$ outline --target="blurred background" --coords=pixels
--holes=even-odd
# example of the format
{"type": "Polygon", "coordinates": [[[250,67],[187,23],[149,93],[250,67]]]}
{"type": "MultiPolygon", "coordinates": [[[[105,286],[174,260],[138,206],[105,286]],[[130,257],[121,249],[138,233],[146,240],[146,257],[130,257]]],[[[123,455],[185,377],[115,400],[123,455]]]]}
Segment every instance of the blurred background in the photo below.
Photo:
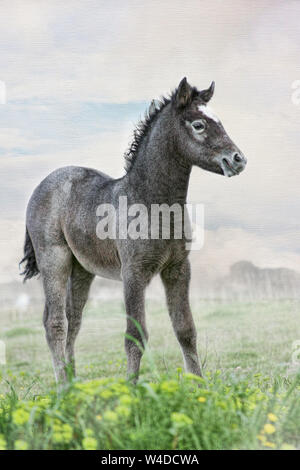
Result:
{"type": "MultiPolygon", "coordinates": [[[[134,127],[152,99],[167,94],[176,87],[183,76],[199,88],[207,88],[213,79],[216,83],[216,91],[211,104],[229,134],[248,158],[248,167],[239,177],[229,179],[194,168],[192,175],[188,202],[203,203],[205,207],[205,241],[203,249],[192,253],[192,296],[201,299],[228,299],[237,300],[298,298],[300,294],[300,255],[299,232],[300,186],[299,130],[300,116],[300,40],[299,29],[300,3],[296,1],[257,0],[167,1],[98,1],[13,0],[0,3],[0,23],[1,81],[7,94],[0,104],[0,300],[2,305],[24,313],[30,305],[40,305],[42,301],[40,281],[36,279],[22,285],[18,265],[22,256],[25,227],[24,221],[27,202],[35,186],[51,171],[58,167],[73,164],[97,168],[115,177],[124,174],[123,154],[129,144],[134,127]]],[[[121,297],[122,285],[97,278],[91,292],[92,301],[121,297]]],[[[149,297],[161,298],[162,290],[155,279],[149,291],[149,297]]]]}

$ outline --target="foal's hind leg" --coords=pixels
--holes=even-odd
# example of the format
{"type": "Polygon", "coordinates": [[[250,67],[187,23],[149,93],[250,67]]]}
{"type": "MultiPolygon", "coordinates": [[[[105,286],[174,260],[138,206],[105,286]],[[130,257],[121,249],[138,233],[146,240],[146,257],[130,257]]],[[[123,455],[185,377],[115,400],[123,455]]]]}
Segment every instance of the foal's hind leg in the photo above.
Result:
{"type": "Polygon", "coordinates": [[[80,329],[83,309],[88,297],[88,293],[92,282],[95,276],[85,270],[74,257],[71,275],[68,282],[67,293],[66,312],[68,323],[68,328],[66,348],[66,355],[67,363],[70,365],[72,374],[75,376],[75,368],[74,345],[77,336],[80,329]]]}
{"type": "Polygon", "coordinates": [[[166,269],[161,273],[161,277],[164,284],[170,316],[175,333],[182,350],[186,370],[196,375],[201,376],[201,370],[197,350],[196,331],[192,315],[189,304],[189,292],[190,266],[187,259],[183,263],[166,269]]]}
{"type": "Polygon", "coordinates": [[[44,323],[47,341],[51,352],[56,381],[60,383],[66,381],[65,360],[65,352],[67,333],[67,321],[65,313],[66,297],[66,291],[67,281],[71,271],[71,265],[72,255],[68,247],[63,244],[58,246],[51,246],[51,250],[48,250],[43,253],[39,261],[39,265],[42,276],[46,300],[44,315],[44,323]]]}

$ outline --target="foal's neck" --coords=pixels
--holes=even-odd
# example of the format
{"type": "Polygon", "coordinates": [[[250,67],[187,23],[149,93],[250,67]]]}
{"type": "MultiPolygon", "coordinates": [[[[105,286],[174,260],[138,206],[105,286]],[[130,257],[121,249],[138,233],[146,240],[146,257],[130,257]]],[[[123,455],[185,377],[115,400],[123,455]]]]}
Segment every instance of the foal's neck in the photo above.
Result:
{"type": "Polygon", "coordinates": [[[166,203],[170,205],[177,203],[182,205],[186,203],[191,167],[183,163],[175,148],[173,139],[171,138],[172,132],[168,127],[168,123],[165,127],[163,122],[155,124],[141,144],[139,148],[133,165],[126,177],[128,183],[131,189],[136,192],[137,197],[147,204],[159,204],[166,203]]]}

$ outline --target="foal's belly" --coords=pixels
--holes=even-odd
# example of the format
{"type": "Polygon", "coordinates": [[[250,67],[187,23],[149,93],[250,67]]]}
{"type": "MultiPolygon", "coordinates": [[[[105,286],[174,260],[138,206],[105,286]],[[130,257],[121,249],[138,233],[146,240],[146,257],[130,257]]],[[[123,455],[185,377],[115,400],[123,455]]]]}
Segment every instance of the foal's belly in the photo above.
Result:
{"type": "Polygon", "coordinates": [[[108,265],[96,263],[90,258],[86,257],[80,253],[77,256],[75,252],[74,254],[79,262],[84,268],[87,271],[94,275],[109,279],[121,281],[121,270],[120,266],[116,265],[108,265]]]}
{"type": "Polygon", "coordinates": [[[74,255],[84,269],[92,274],[109,279],[121,280],[121,265],[116,246],[113,240],[99,240],[95,243],[89,244],[87,239],[86,244],[80,246],[76,242],[68,241],[68,243],[74,255]]]}
{"type": "Polygon", "coordinates": [[[73,226],[72,231],[65,229],[64,234],[67,242],[72,252],[84,269],[93,274],[102,277],[115,280],[122,280],[121,270],[122,262],[134,266],[136,271],[140,269],[144,275],[148,275],[149,279],[161,271],[170,264],[176,263],[187,256],[187,253],[183,246],[184,241],[180,240],[166,241],[168,240],[128,240],[100,239],[93,234],[92,230],[84,231],[79,227],[76,231],[73,226]]]}

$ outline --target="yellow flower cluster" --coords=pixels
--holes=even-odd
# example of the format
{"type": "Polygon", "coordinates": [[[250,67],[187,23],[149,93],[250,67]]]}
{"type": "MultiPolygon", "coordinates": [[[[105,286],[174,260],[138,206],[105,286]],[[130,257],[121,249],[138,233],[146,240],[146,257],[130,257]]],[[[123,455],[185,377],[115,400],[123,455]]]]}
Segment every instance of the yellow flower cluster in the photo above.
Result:
{"type": "Polygon", "coordinates": [[[19,425],[23,425],[28,422],[30,417],[30,413],[26,410],[22,408],[17,408],[14,412],[13,410],[12,419],[14,424],[19,425]]]}
{"type": "Polygon", "coordinates": [[[174,424],[179,427],[184,427],[189,426],[193,424],[193,420],[185,414],[183,413],[177,412],[173,412],[171,415],[171,419],[173,423],[174,424]]]}
{"type": "Polygon", "coordinates": [[[97,440],[95,438],[91,437],[85,437],[82,442],[82,446],[84,450],[97,450],[98,446],[97,445],[97,440]]]}
{"type": "Polygon", "coordinates": [[[53,424],[53,441],[58,444],[60,444],[69,443],[72,439],[73,435],[73,431],[71,426],[69,424],[61,422],[60,420],[56,419],[55,420],[53,424]]]}
{"type": "Polygon", "coordinates": [[[281,444],[278,424],[285,412],[283,404],[270,401],[270,397],[275,395],[277,391],[270,392],[268,383],[263,392],[256,381],[264,379],[256,377],[254,387],[251,381],[242,380],[232,384],[216,375],[205,374],[204,378],[179,372],[180,376],[176,379],[161,380],[154,383],[141,382],[134,388],[124,380],[109,378],[98,379],[83,383],[74,382],[68,389],[58,396],[53,392],[46,396],[35,396],[33,400],[12,401],[8,397],[0,396],[0,450],[10,448],[21,450],[46,445],[50,448],[64,449],[81,448],[88,450],[94,450],[116,445],[117,440],[124,439],[134,445],[144,439],[148,439],[156,425],[167,426],[161,435],[169,436],[171,448],[180,448],[193,435],[200,439],[203,433],[207,435],[202,442],[212,440],[210,422],[215,423],[222,430],[223,423],[227,423],[223,438],[237,435],[242,425],[240,416],[244,417],[244,423],[250,422],[257,415],[252,413],[257,405],[268,417],[259,429],[258,439],[261,447],[272,448],[293,449],[289,443],[281,444]],[[7,435],[7,420],[11,418],[11,436],[7,435]],[[41,435],[47,436],[45,445],[41,435]],[[272,402],[272,412],[267,411],[272,402]],[[147,427],[143,421],[145,415],[147,427]]]}
{"type": "Polygon", "coordinates": [[[14,449],[17,450],[28,450],[28,443],[26,441],[19,439],[14,442],[14,449]]]}
{"type": "Polygon", "coordinates": [[[0,450],[6,450],[6,441],[3,434],[0,434],[0,450]]]}
{"type": "Polygon", "coordinates": [[[271,448],[275,448],[276,447],[275,443],[274,443],[269,440],[268,441],[267,435],[271,435],[275,433],[276,429],[273,423],[274,423],[278,420],[277,416],[273,413],[269,413],[268,416],[268,420],[271,422],[266,423],[263,428],[261,432],[257,437],[261,442],[263,446],[271,448]]]}

